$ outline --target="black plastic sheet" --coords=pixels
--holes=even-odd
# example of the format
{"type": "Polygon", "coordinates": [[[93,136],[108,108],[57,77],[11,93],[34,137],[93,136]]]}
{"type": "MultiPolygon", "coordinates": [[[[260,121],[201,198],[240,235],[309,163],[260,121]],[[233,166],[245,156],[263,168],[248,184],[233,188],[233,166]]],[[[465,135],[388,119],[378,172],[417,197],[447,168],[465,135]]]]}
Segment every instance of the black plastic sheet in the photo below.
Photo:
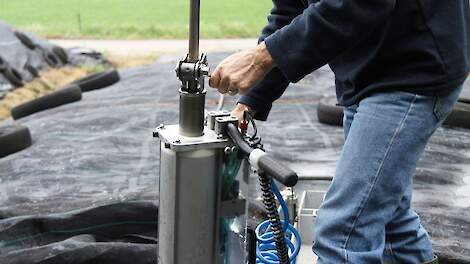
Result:
{"type": "MultiPolygon", "coordinates": [[[[158,190],[159,142],[151,136],[153,129],[160,123],[171,124],[178,123],[178,83],[174,73],[175,57],[165,57],[155,64],[121,71],[122,80],[116,85],[84,94],[82,101],[35,114],[19,121],[30,128],[33,138],[33,147],[0,160],[0,219],[0,263],[131,263],[156,263],[156,230],[158,190]],[[138,220],[150,223],[139,225],[138,220]]],[[[414,205],[432,236],[436,252],[448,259],[443,263],[470,263],[470,130],[441,128],[434,135],[419,166],[415,181],[414,205]]],[[[322,96],[334,94],[334,83],[331,71],[324,67],[297,84],[291,85],[284,97],[277,102],[273,109],[268,122],[257,124],[267,150],[288,164],[303,177],[332,176],[343,141],[342,129],[317,123],[316,105],[322,96]]],[[[324,189],[328,185],[324,182],[300,181],[299,189],[324,189]]],[[[207,109],[216,109],[218,95],[210,90],[208,94],[207,109]]],[[[208,55],[212,66],[222,59],[225,54],[208,55]]],[[[234,101],[228,98],[227,109],[234,101]]],[[[465,93],[469,94],[470,88],[468,84],[465,93]]]]}

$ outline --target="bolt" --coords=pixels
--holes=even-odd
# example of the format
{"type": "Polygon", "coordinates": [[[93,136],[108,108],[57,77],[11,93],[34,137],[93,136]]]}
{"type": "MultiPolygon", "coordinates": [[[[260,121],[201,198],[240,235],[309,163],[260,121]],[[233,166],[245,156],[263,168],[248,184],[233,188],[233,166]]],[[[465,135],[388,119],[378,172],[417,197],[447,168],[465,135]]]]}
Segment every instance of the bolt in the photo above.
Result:
{"type": "Polygon", "coordinates": [[[217,139],[223,139],[224,138],[222,134],[218,134],[220,135],[217,135],[217,139]]]}
{"type": "Polygon", "coordinates": [[[175,144],[178,144],[182,142],[180,141],[182,140],[178,139],[172,142],[175,144]]]}
{"type": "Polygon", "coordinates": [[[210,71],[209,67],[205,66],[203,66],[200,68],[201,74],[201,76],[205,76],[203,75],[207,76],[209,75],[209,71],[210,71]]]}
{"type": "Polygon", "coordinates": [[[160,124],[157,128],[158,129],[165,129],[165,125],[164,124],[160,124]]]}
{"type": "Polygon", "coordinates": [[[228,147],[227,146],[224,150],[225,155],[226,154],[228,154],[232,153],[232,148],[228,147]]]}
{"type": "Polygon", "coordinates": [[[234,145],[231,149],[231,151],[235,153],[238,152],[238,148],[235,146],[234,145]]]}

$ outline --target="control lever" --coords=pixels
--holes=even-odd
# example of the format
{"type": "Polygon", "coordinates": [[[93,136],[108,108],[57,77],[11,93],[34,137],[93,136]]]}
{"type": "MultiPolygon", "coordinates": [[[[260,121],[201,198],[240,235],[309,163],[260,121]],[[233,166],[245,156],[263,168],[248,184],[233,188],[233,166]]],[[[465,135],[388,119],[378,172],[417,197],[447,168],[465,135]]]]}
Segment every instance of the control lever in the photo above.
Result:
{"type": "Polygon", "coordinates": [[[260,149],[253,149],[243,138],[236,125],[232,123],[227,125],[227,133],[231,139],[238,147],[243,154],[249,156],[250,164],[255,168],[263,171],[271,177],[272,177],[287,187],[291,187],[295,186],[298,181],[298,175],[293,171],[260,149]]]}

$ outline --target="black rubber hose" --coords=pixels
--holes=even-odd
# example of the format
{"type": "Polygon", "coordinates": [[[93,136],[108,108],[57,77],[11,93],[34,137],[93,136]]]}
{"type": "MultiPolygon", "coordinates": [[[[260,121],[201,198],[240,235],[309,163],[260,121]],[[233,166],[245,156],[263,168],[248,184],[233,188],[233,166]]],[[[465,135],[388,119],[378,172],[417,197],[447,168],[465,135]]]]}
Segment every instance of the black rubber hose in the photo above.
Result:
{"type": "Polygon", "coordinates": [[[242,152],[245,156],[246,154],[248,157],[253,150],[249,145],[243,138],[236,125],[230,123],[230,124],[227,125],[227,133],[231,139],[238,147],[242,152]]]}
{"type": "MultiPolygon", "coordinates": [[[[266,154],[259,159],[259,164],[257,164],[261,170],[265,171],[268,175],[272,177],[287,187],[291,187],[295,186],[298,181],[298,175],[293,171],[272,157],[266,154]]],[[[253,150],[247,142],[243,138],[236,125],[232,124],[227,124],[227,133],[234,143],[236,144],[243,154],[249,156],[253,150]]]]}

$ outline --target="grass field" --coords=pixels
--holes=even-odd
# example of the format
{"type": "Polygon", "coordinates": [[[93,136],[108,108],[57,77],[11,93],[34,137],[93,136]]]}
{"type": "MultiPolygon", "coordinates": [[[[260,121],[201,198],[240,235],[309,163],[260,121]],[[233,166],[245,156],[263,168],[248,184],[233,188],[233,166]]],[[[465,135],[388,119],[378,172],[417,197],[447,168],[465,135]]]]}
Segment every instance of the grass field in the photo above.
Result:
{"type": "MultiPolygon", "coordinates": [[[[189,0],[0,0],[0,19],[25,30],[31,31],[44,37],[57,38],[88,38],[111,39],[141,39],[164,38],[187,38],[189,0]]],[[[266,15],[271,7],[271,0],[201,0],[201,25],[202,37],[209,38],[231,38],[256,37],[266,22],[266,15]]]]}

